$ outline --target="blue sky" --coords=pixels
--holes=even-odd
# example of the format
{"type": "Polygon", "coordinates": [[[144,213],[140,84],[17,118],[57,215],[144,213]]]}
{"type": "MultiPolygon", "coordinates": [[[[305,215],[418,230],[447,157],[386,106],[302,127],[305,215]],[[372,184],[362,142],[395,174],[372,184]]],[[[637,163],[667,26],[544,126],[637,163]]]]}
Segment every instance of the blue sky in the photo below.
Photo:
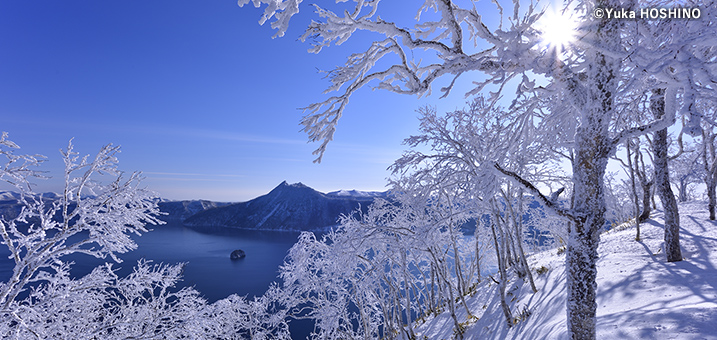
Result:
{"type": "MultiPolygon", "coordinates": [[[[308,144],[299,124],[302,107],[325,98],[322,93],[329,84],[316,69],[328,69],[343,64],[348,54],[362,51],[371,37],[363,37],[317,55],[305,52],[310,46],[297,40],[314,14],[304,5],[284,38],[270,39],[276,33],[268,25],[258,26],[261,11],[250,5],[240,9],[234,0],[199,1],[0,1],[0,131],[8,131],[10,138],[22,147],[21,152],[49,156],[44,168],[55,178],[38,181],[37,191],[60,191],[63,165],[59,152],[73,136],[77,151],[83,154],[95,153],[105,143],[121,144],[120,168],[127,172],[140,170],[146,175],[145,185],[169,199],[206,199],[222,201],[244,201],[267,192],[282,181],[301,182],[323,192],[341,189],[385,190],[387,167],[402,154],[402,140],[418,130],[416,109],[425,104],[437,104],[440,110],[451,110],[464,105],[462,92],[438,101],[438,91],[425,99],[366,89],[359,91],[351,101],[321,164],[313,164],[315,144],[308,144]]],[[[410,20],[416,10],[404,11],[410,20]]]]}

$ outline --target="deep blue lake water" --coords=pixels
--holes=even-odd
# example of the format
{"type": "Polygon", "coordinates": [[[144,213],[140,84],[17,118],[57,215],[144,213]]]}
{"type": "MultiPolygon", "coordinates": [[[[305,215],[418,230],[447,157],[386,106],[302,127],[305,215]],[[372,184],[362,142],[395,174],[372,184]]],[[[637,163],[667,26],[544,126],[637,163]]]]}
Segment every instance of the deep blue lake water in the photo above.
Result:
{"type": "MultiPolygon", "coordinates": [[[[185,262],[184,275],[180,287],[193,286],[211,303],[235,293],[249,298],[262,295],[273,281],[277,281],[278,270],[292,245],[296,242],[299,233],[292,232],[260,231],[219,228],[204,232],[196,231],[177,224],[169,224],[160,226],[153,226],[154,230],[139,236],[132,236],[139,248],[131,252],[118,255],[124,262],[114,265],[115,269],[120,268],[118,273],[121,277],[129,274],[139,259],[144,258],[159,263],[175,264],[185,262]],[[245,258],[232,261],[229,254],[236,249],[242,249],[247,253],[245,258]]],[[[68,259],[75,262],[71,272],[74,277],[79,277],[88,273],[98,265],[112,260],[102,260],[83,255],[76,255],[68,259]]],[[[0,282],[6,282],[12,274],[13,262],[7,258],[10,253],[6,246],[0,244],[0,282]]],[[[313,323],[308,320],[291,320],[290,325],[293,339],[305,339],[313,327],[313,323]]],[[[487,273],[496,271],[491,267],[487,273]]]]}
{"type": "MultiPolygon", "coordinates": [[[[271,282],[277,280],[278,268],[282,263],[288,251],[298,238],[299,233],[285,232],[256,231],[219,228],[207,233],[196,231],[176,224],[172,225],[154,226],[154,230],[139,236],[133,237],[139,248],[131,252],[119,255],[123,262],[113,266],[120,269],[119,276],[127,276],[140,258],[171,264],[186,262],[183,279],[181,286],[194,286],[210,303],[233,294],[251,297],[262,295],[266,290],[271,282]],[[245,258],[232,261],[229,254],[236,249],[242,249],[247,253],[245,258]]],[[[100,264],[111,260],[100,260],[84,255],[76,255],[70,259],[76,263],[72,266],[72,275],[76,277],[84,275],[100,264]]],[[[13,262],[7,258],[10,253],[6,246],[0,244],[0,282],[6,282],[12,274],[13,262]]],[[[298,338],[304,338],[312,327],[307,322],[292,322],[292,333],[298,338]]]]}
{"type": "MultiPolygon", "coordinates": [[[[221,228],[208,233],[199,232],[176,224],[172,225],[155,226],[153,231],[134,238],[138,245],[138,249],[120,256],[125,262],[115,265],[128,271],[142,258],[170,264],[186,262],[182,285],[193,286],[211,302],[226,297],[231,294],[254,296],[263,295],[271,282],[277,279],[278,267],[282,264],[287,252],[298,238],[298,233],[256,231],[221,228]],[[229,254],[236,249],[242,249],[247,253],[245,258],[232,261],[229,254]]],[[[103,261],[77,256],[73,274],[80,275],[88,272],[103,261]]]]}

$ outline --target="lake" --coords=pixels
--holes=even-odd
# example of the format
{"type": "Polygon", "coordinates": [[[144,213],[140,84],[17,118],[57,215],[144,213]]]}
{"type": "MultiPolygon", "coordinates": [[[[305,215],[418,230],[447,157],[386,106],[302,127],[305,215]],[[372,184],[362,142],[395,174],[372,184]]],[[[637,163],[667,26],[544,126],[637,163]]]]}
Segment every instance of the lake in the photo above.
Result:
{"type": "MultiPolygon", "coordinates": [[[[262,295],[266,290],[271,282],[277,280],[278,269],[299,234],[294,232],[281,232],[242,230],[225,228],[218,228],[209,232],[199,232],[177,224],[154,226],[153,231],[132,237],[138,245],[138,249],[118,256],[124,261],[113,266],[121,269],[119,273],[122,277],[130,272],[140,258],[171,264],[186,262],[181,286],[194,286],[210,303],[233,294],[251,297],[262,295]],[[230,253],[237,248],[246,251],[246,258],[230,261],[230,253]]],[[[70,274],[75,277],[85,275],[98,265],[112,260],[101,260],[85,255],[74,255],[67,260],[75,261],[70,274]]],[[[10,253],[6,246],[0,244],[0,282],[7,282],[12,273],[13,261],[7,258],[10,253]]]]}
{"type": "MultiPolygon", "coordinates": [[[[139,248],[131,252],[119,255],[123,262],[114,266],[120,276],[128,275],[139,259],[144,258],[159,263],[175,264],[185,262],[184,274],[180,287],[193,286],[211,303],[235,293],[249,298],[262,295],[273,281],[277,281],[278,270],[292,245],[296,242],[299,232],[260,231],[225,228],[214,228],[204,231],[198,231],[184,227],[176,223],[161,226],[154,226],[153,230],[140,236],[132,235],[139,248]],[[246,258],[230,261],[230,253],[237,248],[246,251],[246,258]]],[[[74,255],[69,260],[74,261],[71,272],[72,276],[77,277],[87,274],[96,266],[109,261],[96,259],[85,255],[74,255]]],[[[290,326],[293,339],[305,339],[314,327],[310,320],[291,320],[290,326]]],[[[6,282],[11,275],[13,264],[12,260],[8,259],[9,251],[6,246],[0,245],[0,282],[6,282]]],[[[487,273],[496,271],[491,267],[487,273]]]]}
{"type": "MultiPolygon", "coordinates": [[[[175,264],[185,262],[184,275],[180,287],[193,286],[211,303],[235,293],[250,298],[264,294],[271,282],[277,281],[278,270],[289,250],[298,238],[299,232],[259,231],[224,228],[216,228],[206,232],[199,232],[176,223],[153,227],[153,231],[132,237],[139,247],[135,250],[118,256],[124,261],[113,266],[121,277],[129,274],[139,259],[144,258],[159,263],[175,264]],[[245,258],[232,261],[229,254],[236,249],[242,249],[247,253],[245,258]]],[[[73,255],[67,259],[75,262],[71,270],[71,276],[78,277],[85,275],[98,265],[112,260],[101,260],[85,255],[73,255]]],[[[11,276],[14,262],[8,258],[10,253],[6,245],[0,245],[0,282],[6,282],[11,276]]],[[[313,323],[308,320],[291,320],[290,325],[293,339],[305,339],[313,328],[313,323]]]]}

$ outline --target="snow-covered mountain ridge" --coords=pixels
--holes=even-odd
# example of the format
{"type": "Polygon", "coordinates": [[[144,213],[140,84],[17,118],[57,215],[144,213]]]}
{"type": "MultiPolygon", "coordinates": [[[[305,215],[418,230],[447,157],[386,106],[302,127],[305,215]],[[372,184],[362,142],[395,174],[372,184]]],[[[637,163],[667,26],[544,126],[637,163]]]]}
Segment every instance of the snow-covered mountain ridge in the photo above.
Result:
{"type": "Polygon", "coordinates": [[[194,215],[205,210],[217,207],[225,206],[231,203],[209,201],[205,200],[193,200],[171,201],[162,200],[158,204],[160,211],[167,214],[159,218],[167,222],[181,222],[194,215]]]}
{"type": "Polygon", "coordinates": [[[340,190],[326,193],[327,196],[344,197],[386,197],[386,192],[369,191],[347,190],[340,190]]]}
{"type": "MultiPolygon", "coordinates": [[[[165,214],[158,218],[166,222],[180,222],[191,216],[204,210],[230,204],[230,203],[208,201],[206,200],[193,200],[175,201],[160,199],[158,203],[161,212],[165,214]]],[[[21,197],[19,193],[11,191],[0,191],[0,215],[10,218],[16,217],[20,212],[23,205],[19,201],[21,197]]],[[[34,197],[41,197],[47,203],[60,199],[60,195],[52,192],[37,193],[34,197]]]]}
{"type": "Polygon", "coordinates": [[[242,202],[205,210],[188,218],[183,222],[186,226],[195,228],[222,227],[249,229],[298,231],[303,230],[322,231],[336,225],[340,215],[348,215],[360,208],[364,210],[378,197],[386,197],[386,193],[351,191],[342,190],[325,194],[317,191],[301,183],[289,184],[284,181],[267,194],[246,202],[242,202]]]}
{"type": "MultiPolygon", "coordinates": [[[[364,210],[378,197],[387,198],[387,192],[381,192],[350,190],[341,190],[323,194],[301,183],[288,184],[285,180],[269,193],[246,202],[232,203],[203,200],[190,200],[176,201],[161,199],[158,203],[161,212],[166,213],[159,219],[174,223],[183,223],[191,227],[227,227],[247,229],[280,230],[306,230],[321,231],[335,225],[340,215],[344,214],[348,215],[360,207],[364,210]],[[228,209],[214,209],[224,207],[228,209]]],[[[20,213],[21,206],[18,201],[20,194],[12,191],[0,191],[0,211],[4,216],[13,217],[20,213]]],[[[39,194],[43,199],[51,201],[59,198],[58,194],[49,192],[39,194]]]]}
{"type": "MultiPolygon", "coordinates": [[[[597,279],[597,339],[717,339],[717,222],[709,220],[705,202],[691,202],[680,205],[681,241],[683,261],[670,263],[665,260],[663,217],[662,211],[653,214],[651,219],[641,225],[642,241],[635,241],[635,226],[619,228],[601,235],[597,279]]],[[[530,265],[535,271],[535,282],[539,290],[534,295],[528,286],[514,276],[510,280],[507,299],[514,317],[520,319],[512,328],[507,328],[498,296],[498,286],[489,277],[483,281],[467,301],[468,307],[475,318],[469,318],[464,308],[457,317],[465,327],[464,339],[567,339],[565,274],[565,254],[554,249],[530,256],[530,265]]],[[[436,316],[429,316],[418,329],[417,336],[432,339],[453,339],[453,321],[447,312],[436,316]]]]}

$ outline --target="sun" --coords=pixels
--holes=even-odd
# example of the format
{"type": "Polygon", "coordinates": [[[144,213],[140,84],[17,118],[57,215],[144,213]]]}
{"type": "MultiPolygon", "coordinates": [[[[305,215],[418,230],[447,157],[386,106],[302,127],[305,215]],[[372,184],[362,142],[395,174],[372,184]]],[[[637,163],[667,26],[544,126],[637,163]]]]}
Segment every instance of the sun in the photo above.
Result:
{"type": "Polygon", "coordinates": [[[567,11],[563,12],[558,10],[547,9],[543,15],[538,21],[536,27],[541,33],[541,44],[547,48],[555,49],[559,52],[563,50],[576,41],[578,24],[576,20],[571,15],[572,11],[567,11]]]}

